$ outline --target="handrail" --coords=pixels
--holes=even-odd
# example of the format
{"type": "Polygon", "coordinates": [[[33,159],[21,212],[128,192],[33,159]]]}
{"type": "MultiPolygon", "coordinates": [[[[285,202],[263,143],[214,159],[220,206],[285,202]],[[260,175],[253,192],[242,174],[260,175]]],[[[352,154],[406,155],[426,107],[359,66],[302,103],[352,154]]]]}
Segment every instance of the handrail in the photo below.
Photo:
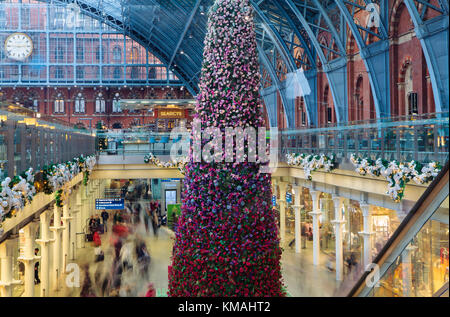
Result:
{"type": "MultiPolygon", "coordinates": [[[[392,263],[391,259],[397,258],[411,240],[420,230],[425,223],[448,195],[449,177],[449,161],[419,199],[377,256],[372,262],[379,266],[379,276],[382,277],[392,263]]],[[[370,290],[366,284],[366,280],[373,271],[365,271],[355,285],[346,296],[350,297],[365,296],[370,290]]]]}

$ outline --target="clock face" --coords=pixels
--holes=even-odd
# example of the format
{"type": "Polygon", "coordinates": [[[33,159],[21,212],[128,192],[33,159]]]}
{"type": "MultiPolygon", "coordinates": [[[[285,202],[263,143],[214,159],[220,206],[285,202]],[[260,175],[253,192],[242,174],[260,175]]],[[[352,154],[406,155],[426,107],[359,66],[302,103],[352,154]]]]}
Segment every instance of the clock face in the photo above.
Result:
{"type": "Polygon", "coordinates": [[[9,35],[5,41],[5,51],[8,57],[15,60],[22,61],[31,55],[33,48],[33,44],[31,38],[27,35],[23,33],[15,33],[10,35],[9,35]]]}

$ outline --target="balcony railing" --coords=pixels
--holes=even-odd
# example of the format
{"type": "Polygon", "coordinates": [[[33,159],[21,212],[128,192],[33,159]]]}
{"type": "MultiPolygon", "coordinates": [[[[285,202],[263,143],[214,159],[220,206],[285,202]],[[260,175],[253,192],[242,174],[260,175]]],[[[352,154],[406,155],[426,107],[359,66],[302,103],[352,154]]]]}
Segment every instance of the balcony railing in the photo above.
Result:
{"type": "MultiPolygon", "coordinates": [[[[353,153],[363,157],[380,158],[389,160],[406,161],[417,160],[422,162],[437,161],[443,164],[448,160],[449,142],[449,117],[447,112],[437,114],[429,114],[422,116],[400,117],[362,122],[316,128],[290,129],[279,131],[278,138],[278,147],[279,161],[285,161],[285,153],[325,154],[329,155],[334,154],[339,162],[348,160],[353,153]]],[[[169,155],[173,145],[179,142],[186,142],[190,137],[189,133],[179,134],[161,133],[142,130],[116,130],[114,131],[102,131],[97,133],[98,138],[103,138],[106,142],[107,148],[99,151],[101,155],[113,155],[132,156],[145,155],[151,152],[156,155],[169,155]]]]}
{"type": "Polygon", "coordinates": [[[38,118],[34,118],[0,110],[0,180],[8,176],[11,177],[18,175],[31,167],[36,171],[51,163],[59,163],[69,161],[80,155],[90,155],[95,153],[95,137],[90,132],[78,130],[52,122],[48,122],[38,118]]]}

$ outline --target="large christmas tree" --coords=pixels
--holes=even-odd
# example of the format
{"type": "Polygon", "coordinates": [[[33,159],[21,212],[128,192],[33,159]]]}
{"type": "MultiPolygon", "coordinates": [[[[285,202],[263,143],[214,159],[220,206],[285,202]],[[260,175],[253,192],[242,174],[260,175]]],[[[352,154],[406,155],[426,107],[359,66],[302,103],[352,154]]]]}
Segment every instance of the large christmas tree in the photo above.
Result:
{"type": "MultiPolygon", "coordinates": [[[[173,262],[169,270],[169,296],[284,296],[280,264],[281,250],[279,245],[278,232],[271,204],[271,176],[260,172],[260,164],[256,162],[227,163],[223,162],[196,162],[191,152],[190,162],[186,166],[182,212],[178,225],[173,253],[173,262]]],[[[202,128],[217,127],[224,131],[226,127],[264,127],[259,92],[260,79],[252,10],[248,0],[216,0],[209,13],[208,31],[205,41],[204,58],[197,107],[197,117],[201,120],[202,128]]]]}

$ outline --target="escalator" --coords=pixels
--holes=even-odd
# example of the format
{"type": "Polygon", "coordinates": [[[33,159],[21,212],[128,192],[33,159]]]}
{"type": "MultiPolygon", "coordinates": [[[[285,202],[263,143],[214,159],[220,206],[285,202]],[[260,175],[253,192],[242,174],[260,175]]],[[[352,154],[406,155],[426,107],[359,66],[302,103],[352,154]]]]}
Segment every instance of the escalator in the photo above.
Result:
{"type": "Polygon", "coordinates": [[[443,169],[423,194],[374,260],[370,271],[365,271],[346,295],[350,297],[448,297],[449,267],[449,187],[449,162],[443,169]]]}

